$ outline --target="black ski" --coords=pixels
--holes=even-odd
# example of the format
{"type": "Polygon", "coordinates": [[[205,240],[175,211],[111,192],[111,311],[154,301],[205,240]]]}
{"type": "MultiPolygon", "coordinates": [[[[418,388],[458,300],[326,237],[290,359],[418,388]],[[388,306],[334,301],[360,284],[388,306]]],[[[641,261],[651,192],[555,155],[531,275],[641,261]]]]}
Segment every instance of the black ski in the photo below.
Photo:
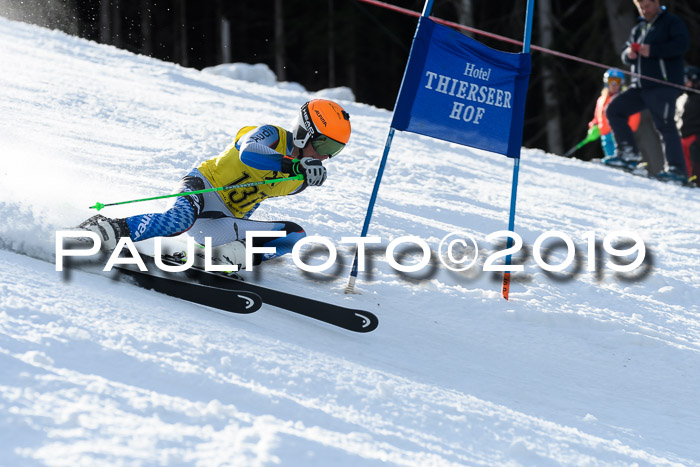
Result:
{"type": "MultiPolygon", "coordinates": [[[[378,319],[376,315],[367,311],[348,308],[323,301],[292,294],[250,283],[220,273],[210,272],[192,267],[182,273],[174,273],[184,275],[187,279],[206,286],[243,291],[255,294],[261,298],[264,303],[355,332],[365,333],[373,331],[378,325],[378,319]]],[[[164,265],[181,265],[182,263],[179,259],[166,255],[162,257],[164,265]]],[[[150,269],[156,268],[153,258],[142,256],[146,265],[150,269]]]]}
{"type": "Polygon", "coordinates": [[[152,263],[149,267],[149,272],[140,271],[136,266],[115,265],[116,269],[121,273],[131,277],[138,286],[191,302],[229,312],[243,314],[253,313],[261,307],[263,302],[258,294],[249,291],[237,290],[230,288],[222,288],[179,280],[172,275],[167,275],[158,271],[152,263]]]}

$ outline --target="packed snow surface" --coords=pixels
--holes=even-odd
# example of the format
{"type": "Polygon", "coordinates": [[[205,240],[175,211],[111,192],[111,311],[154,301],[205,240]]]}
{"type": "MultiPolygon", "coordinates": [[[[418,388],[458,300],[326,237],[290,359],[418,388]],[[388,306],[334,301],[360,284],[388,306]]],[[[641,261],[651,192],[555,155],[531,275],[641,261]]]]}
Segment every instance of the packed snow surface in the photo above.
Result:
{"type": "MultiPolygon", "coordinates": [[[[244,125],[268,123],[289,127],[300,105],[314,95],[293,88],[248,82],[181,67],[36,27],[0,19],[0,306],[0,465],[350,465],[643,465],[700,465],[700,191],[661,183],[531,149],[522,150],[515,230],[525,243],[514,259],[525,271],[514,274],[509,302],[501,297],[501,273],[482,271],[488,256],[503,249],[504,237],[486,240],[489,235],[507,228],[513,163],[508,158],[411,134],[397,133],[392,146],[369,233],[381,237],[357,283],[358,295],[343,294],[353,249],[340,238],[359,236],[389,126],[391,112],[340,99],[352,118],[353,134],[346,151],[328,163],[329,181],[300,195],[265,202],[254,218],[299,221],[309,234],[327,238],[338,248],[338,266],[323,273],[304,274],[287,256],[247,273],[249,281],[377,313],[381,324],[372,334],[354,334],[268,305],[252,315],[233,315],[177,300],[90,272],[58,273],[55,266],[55,232],[75,225],[95,213],[89,205],[168,194],[190,168],[220,152],[244,125]],[[626,230],[644,239],[646,261],[630,273],[614,273],[602,244],[606,234],[626,230]],[[432,267],[400,275],[384,256],[390,241],[407,235],[423,239],[434,253],[432,267]],[[474,237],[481,252],[472,270],[451,273],[436,257],[440,240],[456,231],[474,237]],[[566,261],[567,247],[550,239],[541,250],[534,247],[538,237],[554,230],[573,239],[577,260],[562,272],[547,272],[534,261],[537,252],[552,266],[566,261]],[[593,237],[599,244],[592,259],[588,246],[593,237]]],[[[101,213],[117,217],[163,209],[165,200],[106,208],[101,213]]],[[[405,264],[416,264],[422,256],[415,248],[396,257],[405,264]]],[[[323,250],[307,259],[323,263],[323,250]]]]}

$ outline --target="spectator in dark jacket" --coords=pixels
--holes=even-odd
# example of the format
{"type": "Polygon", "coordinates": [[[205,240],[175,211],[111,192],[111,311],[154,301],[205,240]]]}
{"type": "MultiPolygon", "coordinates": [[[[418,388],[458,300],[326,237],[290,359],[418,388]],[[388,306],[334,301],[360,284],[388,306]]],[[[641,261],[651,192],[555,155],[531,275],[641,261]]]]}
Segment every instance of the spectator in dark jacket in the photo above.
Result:
{"type": "MultiPolygon", "coordinates": [[[[683,106],[680,118],[680,129],[683,147],[686,163],[690,177],[695,177],[695,182],[697,185],[700,178],[700,92],[687,92],[687,98],[683,106]]],[[[685,86],[700,91],[700,68],[693,66],[688,66],[685,70],[685,86]]]]}
{"type": "MultiPolygon", "coordinates": [[[[617,144],[616,157],[610,159],[607,164],[629,170],[633,170],[641,159],[634,137],[627,123],[629,116],[646,108],[650,111],[657,131],[660,135],[663,145],[667,168],[656,176],[661,180],[686,183],[688,179],[680,136],[674,120],[675,103],[682,91],[678,88],[659,82],[633,76],[630,87],[615,98],[608,107],[606,114],[617,144]]],[[[668,12],[659,4],[659,0],[633,0],[641,16],[640,21],[632,30],[622,55],[623,62],[631,67],[632,72],[658,80],[679,85],[683,85],[684,69],[683,57],[689,46],[689,34],[686,26],[679,17],[668,12]]]]}

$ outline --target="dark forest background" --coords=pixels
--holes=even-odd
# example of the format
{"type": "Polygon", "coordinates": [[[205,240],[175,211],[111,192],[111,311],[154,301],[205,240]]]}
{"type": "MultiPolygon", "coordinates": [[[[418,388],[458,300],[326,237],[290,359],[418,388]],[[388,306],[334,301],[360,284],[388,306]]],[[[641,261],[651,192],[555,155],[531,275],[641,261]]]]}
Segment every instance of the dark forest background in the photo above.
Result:
{"type": "MultiPolygon", "coordinates": [[[[198,69],[228,62],[265,63],[277,74],[278,80],[299,82],[310,91],[339,86],[350,86],[358,101],[389,109],[393,109],[418,18],[353,0],[0,0],[0,15],[60,30],[85,38],[198,69]]],[[[523,145],[561,154],[584,137],[602,86],[604,69],[533,50],[533,68],[528,94],[523,145]]],[[[632,0],[536,0],[532,44],[611,66],[622,66],[618,55],[638,14],[632,0]]],[[[523,41],[526,0],[434,0],[433,16],[517,40],[523,41]]],[[[685,55],[688,63],[700,66],[700,10],[695,2],[662,1],[670,11],[684,18],[691,35],[691,51],[685,55]]],[[[492,48],[518,53],[522,47],[479,35],[473,36],[492,48]]],[[[425,0],[384,0],[394,5],[420,12],[425,0]]],[[[600,146],[591,143],[575,155],[581,158],[600,157],[600,146]]]]}

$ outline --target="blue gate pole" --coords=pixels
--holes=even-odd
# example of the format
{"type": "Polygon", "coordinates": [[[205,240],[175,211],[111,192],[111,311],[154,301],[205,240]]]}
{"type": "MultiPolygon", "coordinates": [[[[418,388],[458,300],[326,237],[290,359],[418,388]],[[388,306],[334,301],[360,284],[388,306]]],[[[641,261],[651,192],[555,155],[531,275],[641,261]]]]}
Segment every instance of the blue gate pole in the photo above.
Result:
{"type": "MultiPolygon", "coordinates": [[[[508,230],[514,233],[518,180],[520,164],[520,157],[514,159],[510,208],[508,230]]],[[[530,48],[531,37],[534,9],[534,0],[528,0],[526,14],[526,20],[523,44],[523,53],[530,53],[530,48]]],[[[505,271],[503,280],[502,293],[505,299],[508,300],[510,284],[510,271],[505,271]]],[[[511,266],[511,255],[507,255],[505,261],[506,266],[511,266]]],[[[509,237],[507,241],[507,247],[510,248],[514,241],[509,237]]]]}
{"type": "MultiPolygon", "coordinates": [[[[361,237],[365,237],[368,231],[379,188],[395,131],[394,127],[390,127],[381,161],[379,167],[371,196],[369,202],[361,234],[361,237]]],[[[358,273],[358,250],[356,249],[354,256],[353,263],[349,278],[345,289],[345,293],[353,293],[355,283],[358,273]]],[[[428,18],[432,9],[433,0],[426,0],[422,14],[421,15],[428,18]]],[[[403,84],[405,80],[407,70],[407,66],[405,67],[401,88],[403,88],[403,84]]],[[[397,96],[394,108],[394,113],[401,93],[401,89],[397,96]]]]}

